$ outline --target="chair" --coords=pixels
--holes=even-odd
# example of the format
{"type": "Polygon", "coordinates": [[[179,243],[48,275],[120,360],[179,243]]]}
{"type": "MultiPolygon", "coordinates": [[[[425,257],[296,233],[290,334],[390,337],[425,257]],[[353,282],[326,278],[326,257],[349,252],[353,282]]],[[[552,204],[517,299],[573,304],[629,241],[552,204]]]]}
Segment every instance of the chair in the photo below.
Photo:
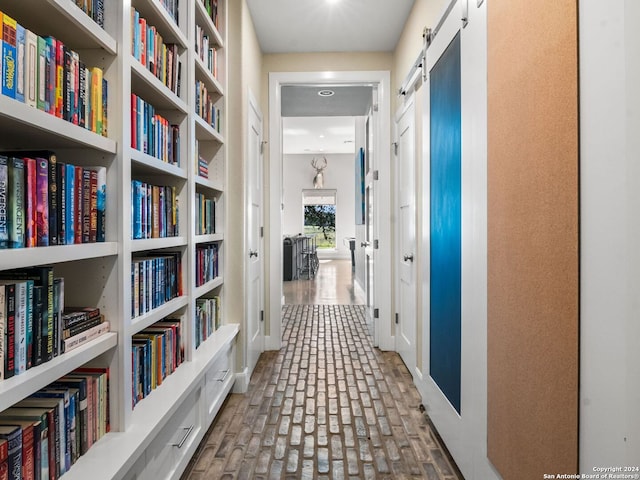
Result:
{"type": "Polygon", "coordinates": [[[317,254],[316,240],[314,235],[305,235],[302,248],[302,256],[303,258],[301,274],[306,273],[308,279],[314,278],[319,266],[319,260],[317,254]]]}

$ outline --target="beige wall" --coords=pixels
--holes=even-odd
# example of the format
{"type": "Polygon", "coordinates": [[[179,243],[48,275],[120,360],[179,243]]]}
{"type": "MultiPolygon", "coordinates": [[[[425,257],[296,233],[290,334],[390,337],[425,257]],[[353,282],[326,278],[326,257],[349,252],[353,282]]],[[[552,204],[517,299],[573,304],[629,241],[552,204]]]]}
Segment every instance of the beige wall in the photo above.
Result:
{"type": "MultiPolygon", "coordinates": [[[[245,324],[244,301],[244,270],[240,268],[231,268],[231,266],[243,265],[245,248],[228,248],[232,245],[244,246],[244,170],[243,166],[246,147],[248,112],[248,94],[249,88],[260,105],[260,76],[262,68],[262,55],[245,0],[228,2],[228,29],[229,35],[227,41],[228,68],[227,91],[227,128],[223,130],[229,133],[227,137],[227,164],[228,182],[225,189],[227,220],[225,236],[226,251],[225,286],[225,311],[228,323],[245,324]]],[[[237,364],[239,371],[245,367],[244,354],[244,342],[240,341],[237,353],[237,364]]]]}

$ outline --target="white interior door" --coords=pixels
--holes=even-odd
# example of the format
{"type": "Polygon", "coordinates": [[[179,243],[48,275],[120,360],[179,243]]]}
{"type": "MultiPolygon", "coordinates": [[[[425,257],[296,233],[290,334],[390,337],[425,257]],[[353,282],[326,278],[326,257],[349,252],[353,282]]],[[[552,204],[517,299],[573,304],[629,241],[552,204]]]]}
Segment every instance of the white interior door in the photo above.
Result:
{"type": "MultiPolygon", "coordinates": [[[[374,341],[374,345],[378,344],[375,333],[375,321],[374,314],[375,306],[374,295],[375,291],[374,272],[374,242],[375,234],[374,229],[375,223],[374,210],[374,144],[374,109],[371,108],[365,121],[365,137],[366,141],[365,146],[365,240],[360,246],[364,247],[365,265],[365,289],[367,312],[366,318],[370,334],[374,341]]],[[[374,101],[375,103],[376,90],[374,88],[374,101]]]]}
{"type": "Polygon", "coordinates": [[[246,300],[245,310],[247,314],[247,360],[246,364],[249,376],[253,370],[261,353],[264,349],[262,277],[262,166],[262,116],[254,99],[250,95],[248,118],[248,136],[246,168],[246,203],[247,207],[246,240],[247,249],[246,254],[246,300]]]}
{"type": "Polygon", "coordinates": [[[406,365],[413,375],[416,365],[416,340],[417,336],[416,325],[416,229],[415,206],[415,114],[414,99],[412,95],[399,113],[396,122],[396,140],[397,144],[396,155],[397,200],[396,204],[397,234],[396,265],[397,269],[396,286],[397,319],[396,348],[406,365]]]}

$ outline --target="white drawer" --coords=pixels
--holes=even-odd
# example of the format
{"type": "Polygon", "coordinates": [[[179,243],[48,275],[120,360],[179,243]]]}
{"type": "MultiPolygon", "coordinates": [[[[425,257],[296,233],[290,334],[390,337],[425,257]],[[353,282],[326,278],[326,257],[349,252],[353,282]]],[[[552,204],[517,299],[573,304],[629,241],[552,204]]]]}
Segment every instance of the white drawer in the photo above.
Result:
{"type": "Polygon", "coordinates": [[[134,466],[130,469],[123,479],[124,480],[143,480],[145,477],[144,473],[146,462],[145,452],[143,452],[136,462],[134,466]]]}
{"type": "Polygon", "coordinates": [[[205,375],[205,407],[208,420],[211,420],[216,414],[231,386],[234,377],[232,357],[234,349],[229,346],[212,365],[205,375]]]}
{"type": "Polygon", "coordinates": [[[174,416],[165,426],[151,444],[146,451],[146,468],[144,474],[144,479],[154,480],[174,478],[175,469],[184,464],[184,458],[194,441],[199,435],[201,429],[200,404],[201,389],[199,386],[180,406],[174,416]]]}

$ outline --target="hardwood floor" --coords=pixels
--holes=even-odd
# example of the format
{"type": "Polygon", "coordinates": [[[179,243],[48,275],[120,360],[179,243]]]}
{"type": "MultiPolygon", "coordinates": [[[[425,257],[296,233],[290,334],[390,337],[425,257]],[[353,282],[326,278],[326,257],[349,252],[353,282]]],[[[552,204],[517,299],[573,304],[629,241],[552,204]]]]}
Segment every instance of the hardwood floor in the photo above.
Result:
{"type": "Polygon", "coordinates": [[[283,346],[280,351],[270,351],[261,355],[246,394],[231,394],[191,462],[182,480],[218,479],[223,480],[328,479],[410,479],[451,480],[461,478],[441,447],[438,438],[420,407],[421,400],[408,371],[397,353],[380,351],[372,346],[364,318],[364,305],[286,305],[283,309],[283,346]]]}
{"type": "Polygon", "coordinates": [[[283,294],[287,305],[335,304],[348,305],[364,304],[364,294],[354,281],[350,260],[320,260],[319,269],[314,279],[304,279],[283,282],[283,294]]]}

